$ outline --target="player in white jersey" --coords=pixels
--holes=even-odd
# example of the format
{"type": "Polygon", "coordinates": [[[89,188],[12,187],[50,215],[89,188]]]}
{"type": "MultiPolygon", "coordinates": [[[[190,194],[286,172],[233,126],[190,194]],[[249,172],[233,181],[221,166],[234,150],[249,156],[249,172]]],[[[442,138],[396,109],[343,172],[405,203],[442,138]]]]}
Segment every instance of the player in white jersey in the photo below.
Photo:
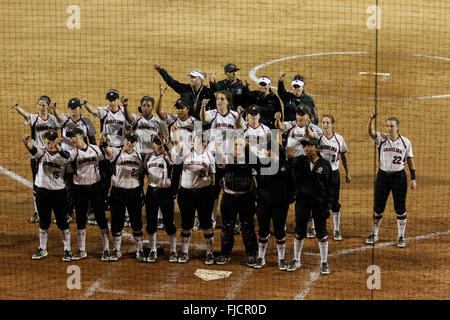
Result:
{"type": "Polygon", "coordinates": [[[338,241],[342,240],[342,235],[340,231],[340,212],[341,204],[339,203],[340,185],[340,179],[339,166],[340,164],[339,157],[341,157],[343,166],[345,171],[346,183],[350,183],[351,179],[349,171],[346,153],[349,151],[346,143],[343,137],[339,134],[334,132],[334,123],[335,121],[333,116],[329,114],[322,116],[322,124],[323,134],[319,140],[319,151],[322,157],[330,162],[332,170],[331,177],[332,181],[330,185],[330,193],[333,199],[333,202],[331,208],[334,226],[334,240],[338,241]]]}
{"type": "MultiPolygon", "coordinates": [[[[79,98],[71,98],[68,102],[68,108],[70,109],[70,113],[60,113],[55,104],[54,103],[53,113],[60,123],[62,142],[61,146],[65,150],[71,152],[76,150],[71,141],[70,136],[71,130],[77,128],[82,130],[85,138],[86,143],[96,144],[96,140],[95,137],[96,131],[90,119],[81,115],[81,104],[79,98]]],[[[64,180],[66,184],[66,189],[68,217],[72,217],[74,208],[73,189],[74,189],[73,178],[73,171],[70,165],[66,169],[64,180]]],[[[89,221],[91,224],[95,224],[95,218],[93,213],[89,213],[90,215],[89,221]]]]}
{"type": "Polygon", "coordinates": [[[243,130],[244,136],[249,145],[250,151],[255,154],[259,157],[264,158],[268,156],[266,155],[267,149],[267,144],[271,139],[271,132],[269,128],[260,122],[260,108],[256,105],[252,105],[245,110],[241,107],[238,107],[238,117],[236,120],[236,130],[243,130]],[[247,122],[244,121],[243,127],[241,123],[242,115],[246,111],[247,115],[247,122]]]}
{"type": "MultiPolygon", "coordinates": [[[[51,103],[50,97],[44,95],[44,96],[39,97],[37,105],[39,110],[38,114],[27,113],[24,109],[20,107],[18,102],[13,102],[11,107],[15,110],[25,119],[25,125],[30,126],[31,132],[31,141],[34,146],[38,147],[45,148],[45,144],[43,140],[43,134],[50,129],[55,129],[59,127],[59,124],[57,120],[53,115],[49,114],[49,110],[51,103]]],[[[30,156],[30,162],[32,174],[33,182],[34,213],[33,214],[29,221],[32,223],[39,221],[39,216],[36,204],[36,187],[34,183],[36,175],[37,166],[34,158],[30,156]]]]}
{"type": "Polygon", "coordinates": [[[153,141],[153,151],[149,152],[144,161],[144,168],[145,172],[148,177],[148,186],[145,200],[146,210],[147,225],[146,229],[149,236],[150,252],[147,258],[147,262],[155,262],[157,257],[156,242],[156,237],[158,214],[159,207],[162,212],[162,217],[167,235],[168,234],[170,249],[169,262],[178,262],[178,256],[176,250],[176,228],[174,222],[174,198],[173,200],[174,191],[172,185],[172,177],[173,165],[170,153],[170,147],[165,138],[155,134],[153,141]]]}
{"type": "MultiPolygon", "coordinates": [[[[199,131],[194,138],[194,147],[191,149],[189,145],[183,144],[175,137],[175,154],[181,157],[182,161],[181,187],[178,192],[178,204],[180,209],[181,219],[181,235],[182,241],[181,252],[178,259],[178,263],[186,263],[189,258],[189,243],[194,222],[195,211],[198,210],[199,223],[200,227],[203,231],[206,247],[206,255],[205,264],[209,265],[214,264],[213,248],[214,238],[214,233],[212,227],[211,214],[213,203],[213,187],[215,183],[215,161],[214,157],[206,148],[209,137],[202,137],[208,133],[199,131]]],[[[178,130],[174,130],[175,136],[178,130]]]]}
{"type": "Polygon", "coordinates": [[[70,153],[63,150],[60,145],[61,139],[55,130],[48,130],[43,136],[45,147],[37,147],[32,144],[30,136],[24,136],[23,143],[37,163],[37,171],[35,183],[37,188],[36,193],[36,204],[40,215],[39,226],[39,235],[40,245],[35,254],[33,254],[32,259],[37,260],[42,258],[48,255],[47,248],[48,230],[51,223],[51,214],[53,209],[56,219],[56,224],[61,231],[64,245],[64,250],[63,261],[71,261],[70,232],[69,226],[65,214],[65,185],[63,179],[66,164],[70,161],[70,153]]]}
{"type": "Polygon", "coordinates": [[[394,209],[397,215],[398,238],[397,247],[406,247],[405,235],[406,223],[406,209],[407,179],[405,171],[405,162],[407,162],[411,175],[411,179],[410,186],[413,191],[417,188],[414,156],[411,143],[409,139],[399,134],[399,122],[397,118],[393,117],[388,118],[386,124],[387,133],[383,133],[375,131],[375,122],[376,114],[374,109],[370,109],[368,129],[369,135],[379,151],[379,168],[375,183],[375,192],[373,221],[372,232],[366,240],[366,244],[372,244],[378,240],[378,234],[387,199],[391,190],[394,201],[394,209]]]}
{"type": "Polygon", "coordinates": [[[81,128],[73,128],[69,133],[71,144],[76,148],[72,152],[71,157],[74,174],[73,178],[74,186],[74,198],[78,236],[78,242],[79,248],[76,253],[72,256],[72,260],[79,260],[87,256],[86,247],[86,227],[88,206],[91,202],[95,216],[95,219],[100,229],[103,246],[103,253],[101,257],[102,261],[109,261],[109,244],[107,219],[105,214],[103,194],[103,189],[101,185],[101,180],[99,168],[101,162],[105,160],[104,156],[96,145],[86,143],[84,132],[81,128]]]}
{"type": "Polygon", "coordinates": [[[297,157],[301,155],[305,155],[304,149],[301,143],[303,140],[307,140],[309,138],[319,138],[322,134],[322,130],[317,126],[311,122],[310,118],[311,112],[309,107],[304,105],[298,105],[296,114],[297,120],[293,121],[281,122],[281,113],[277,112],[275,115],[275,127],[281,130],[282,134],[286,132],[287,136],[287,141],[286,148],[290,154],[294,149],[294,157],[297,157]]]}
{"type": "Polygon", "coordinates": [[[104,131],[101,136],[101,145],[105,154],[105,158],[111,162],[113,167],[112,184],[110,196],[111,229],[114,245],[109,261],[117,261],[121,256],[121,250],[122,230],[124,226],[125,216],[126,209],[128,211],[136,247],[136,257],[139,262],[145,262],[146,260],[143,249],[143,239],[141,198],[142,188],[142,161],[138,152],[134,149],[139,137],[134,132],[126,133],[124,140],[124,146],[120,148],[113,148],[108,146],[106,137],[108,134],[104,131]]]}
{"type": "MultiPolygon", "coordinates": [[[[108,106],[98,107],[93,107],[89,105],[85,99],[81,99],[81,104],[85,106],[89,113],[100,119],[100,132],[107,132],[107,142],[109,146],[119,148],[123,146],[125,133],[128,125],[126,120],[124,111],[119,102],[119,93],[116,89],[111,89],[106,92],[106,99],[108,102],[108,106]]],[[[102,169],[105,203],[107,209],[109,203],[108,198],[108,194],[111,184],[111,166],[107,166],[102,169]]],[[[122,104],[127,104],[125,97],[122,97],[122,104]]],[[[126,226],[128,226],[128,219],[126,219],[126,226]]]]}
{"type": "MultiPolygon", "coordinates": [[[[210,140],[207,149],[209,151],[215,156],[216,162],[221,164],[223,158],[232,153],[233,149],[233,135],[235,134],[236,122],[239,114],[235,111],[231,110],[232,106],[232,95],[230,91],[219,91],[214,93],[216,98],[216,109],[205,111],[207,105],[209,100],[203,100],[200,114],[200,118],[204,124],[210,126],[210,140]]],[[[216,184],[214,190],[214,198],[213,211],[211,217],[213,226],[215,228],[218,203],[218,199],[221,191],[223,181],[222,180],[225,173],[223,169],[216,167],[216,184]]],[[[244,124],[241,116],[240,120],[240,124],[242,128],[244,124]]]]}

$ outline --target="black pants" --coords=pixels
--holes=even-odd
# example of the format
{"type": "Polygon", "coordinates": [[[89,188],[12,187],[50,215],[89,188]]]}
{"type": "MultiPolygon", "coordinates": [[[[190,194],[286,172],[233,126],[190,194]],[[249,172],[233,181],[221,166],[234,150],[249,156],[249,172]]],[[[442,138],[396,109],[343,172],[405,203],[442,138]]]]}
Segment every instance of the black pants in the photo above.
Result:
{"type": "Polygon", "coordinates": [[[274,203],[265,201],[264,198],[258,198],[257,209],[257,217],[259,229],[258,234],[260,238],[267,238],[270,234],[270,224],[271,220],[273,221],[274,235],[277,240],[283,239],[286,235],[285,226],[289,208],[289,203],[274,203]]]}
{"type": "Polygon", "coordinates": [[[64,179],[66,191],[66,206],[67,214],[72,214],[73,210],[75,206],[75,194],[74,196],[75,189],[73,179],[74,174],[71,168],[71,172],[67,172],[67,168],[66,171],[64,175],[64,179]]]}
{"type": "Polygon", "coordinates": [[[75,205],[76,217],[77,229],[85,229],[87,220],[87,215],[89,204],[91,204],[94,210],[95,218],[100,229],[107,229],[107,220],[104,205],[103,190],[102,186],[100,182],[90,185],[78,185],[74,184],[74,201],[75,205]]]}
{"type": "Polygon", "coordinates": [[[244,246],[247,256],[255,256],[257,249],[257,241],[254,224],[255,206],[255,192],[250,192],[240,195],[234,195],[224,192],[222,198],[220,206],[223,225],[223,228],[221,234],[221,255],[230,256],[234,243],[234,229],[238,213],[241,226],[244,246]]]}
{"type": "Polygon", "coordinates": [[[306,237],[306,233],[308,222],[311,216],[311,211],[314,222],[316,233],[317,238],[321,239],[327,236],[328,234],[326,226],[326,221],[329,216],[329,211],[326,203],[318,203],[309,197],[303,197],[300,195],[296,202],[295,207],[295,219],[296,225],[295,230],[295,234],[299,239],[303,239],[306,237]]]}
{"type": "Polygon", "coordinates": [[[384,212],[387,200],[390,192],[392,191],[394,202],[394,209],[397,214],[400,215],[404,214],[406,211],[406,207],[407,181],[406,174],[404,170],[396,172],[390,173],[384,172],[386,171],[379,170],[377,174],[375,185],[374,213],[381,214],[384,212]]]}
{"type": "Polygon", "coordinates": [[[340,191],[340,174],[339,170],[333,170],[331,174],[331,183],[329,189],[331,196],[333,200],[331,208],[332,212],[339,212],[341,207],[341,204],[339,203],[340,191]]]}
{"type": "Polygon", "coordinates": [[[200,228],[204,230],[212,228],[211,214],[214,200],[213,197],[213,190],[211,186],[197,189],[186,189],[181,187],[178,192],[178,203],[181,215],[181,226],[183,230],[189,230],[193,228],[194,222],[195,212],[197,209],[200,224],[200,228]]]}
{"type": "Polygon", "coordinates": [[[121,235],[124,224],[126,208],[130,218],[131,227],[135,236],[140,236],[143,234],[142,229],[142,209],[141,204],[140,189],[139,187],[132,189],[126,189],[115,187],[111,188],[110,198],[111,226],[112,235],[117,236],[121,235]]]}
{"type": "Polygon", "coordinates": [[[51,214],[53,210],[56,220],[57,227],[61,230],[65,230],[69,228],[66,216],[66,194],[65,189],[57,190],[50,190],[43,188],[37,188],[36,193],[36,203],[38,210],[40,219],[39,221],[39,225],[41,229],[46,230],[50,227],[51,221],[51,214]]]}
{"type": "Polygon", "coordinates": [[[173,191],[171,187],[163,189],[155,188],[148,186],[145,200],[146,208],[146,213],[147,225],[146,230],[149,234],[153,234],[157,231],[157,227],[158,209],[161,208],[163,219],[165,229],[168,235],[172,235],[176,233],[176,228],[174,222],[174,204],[173,191]]]}
{"type": "Polygon", "coordinates": [[[34,159],[30,159],[30,164],[32,173],[33,185],[33,193],[34,201],[36,198],[37,186],[35,184],[35,180],[37,172],[37,163],[35,159],[33,158],[34,159]]]}

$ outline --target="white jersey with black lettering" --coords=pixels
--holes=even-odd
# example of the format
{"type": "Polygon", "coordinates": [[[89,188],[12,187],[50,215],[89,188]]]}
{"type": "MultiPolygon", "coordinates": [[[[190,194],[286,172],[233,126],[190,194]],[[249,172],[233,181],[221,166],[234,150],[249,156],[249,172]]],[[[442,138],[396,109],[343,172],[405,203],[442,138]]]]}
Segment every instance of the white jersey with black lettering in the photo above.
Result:
{"type": "Polygon", "coordinates": [[[136,151],[140,154],[147,154],[153,151],[153,144],[152,140],[155,135],[159,135],[161,131],[164,132],[164,125],[161,120],[153,116],[148,120],[141,115],[132,115],[133,119],[131,123],[132,130],[137,134],[139,138],[135,147],[136,151]]]}
{"type": "Polygon", "coordinates": [[[172,163],[167,153],[165,152],[159,155],[154,152],[150,152],[146,158],[145,165],[145,169],[148,174],[148,183],[151,187],[158,188],[169,188],[171,185],[171,169],[172,163]]]}
{"type": "Polygon", "coordinates": [[[181,175],[181,187],[188,189],[193,189],[202,188],[208,186],[212,184],[212,180],[211,175],[216,173],[214,155],[213,157],[212,153],[205,149],[203,153],[199,154],[193,150],[187,154],[184,158],[183,163],[183,167],[181,175]]]}
{"type": "MultiPolygon", "coordinates": [[[[287,142],[286,149],[293,147],[295,149],[294,158],[301,155],[305,155],[303,147],[301,143],[304,140],[308,139],[306,132],[305,126],[300,127],[296,121],[290,121],[286,122],[283,122],[285,129],[283,132],[288,132],[288,137],[287,142]]],[[[312,123],[308,125],[313,132],[315,138],[319,138],[323,133],[321,129],[316,125],[312,123]]]]}
{"type": "Polygon", "coordinates": [[[189,116],[184,120],[179,119],[177,115],[167,113],[167,116],[165,122],[169,130],[170,134],[170,140],[174,143],[173,134],[171,131],[172,127],[174,126],[178,128],[178,134],[181,143],[188,145],[193,146],[193,142],[194,122],[199,120],[191,116],[189,116]]]}
{"type": "Polygon", "coordinates": [[[257,155],[259,157],[263,157],[263,158],[267,157],[266,150],[267,152],[267,144],[271,137],[271,133],[270,128],[261,123],[255,128],[249,125],[249,124],[245,122],[243,127],[244,131],[244,136],[249,142],[250,151],[257,155]]]}
{"type": "Polygon", "coordinates": [[[343,137],[339,134],[333,132],[333,136],[329,139],[323,134],[319,141],[319,150],[322,157],[330,162],[333,171],[338,170],[340,163],[339,158],[339,154],[345,153],[349,151],[345,141],[343,137]]]}
{"type": "Polygon", "coordinates": [[[85,149],[80,149],[76,148],[74,152],[74,173],[73,180],[74,184],[79,185],[91,185],[96,183],[100,181],[101,177],[100,178],[99,165],[100,161],[104,160],[104,156],[96,145],[89,144],[85,149]]]}
{"type": "Polygon", "coordinates": [[[395,172],[399,171],[404,170],[406,158],[412,158],[414,157],[411,143],[409,139],[403,136],[399,135],[396,140],[392,140],[387,134],[379,132],[376,133],[376,138],[371,141],[378,147],[379,153],[379,168],[384,171],[389,172],[395,172]]]}
{"type": "MultiPolygon", "coordinates": [[[[206,113],[209,117],[209,122],[208,122],[211,126],[210,130],[211,134],[209,143],[207,147],[207,150],[214,154],[218,152],[223,155],[229,154],[233,149],[233,135],[235,128],[235,124],[238,114],[236,111],[230,110],[224,115],[220,114],[217,109],[206,111],[206,113]],[[216,147],[220,147],[222,149],[217,150],[216,147]],[[222,143],[225,141],[226,143],[222,143]]],[[[244,127],[244,122],[241,118],[241,127],[244,127]]]]}
{"type": "Polygon", "coordinates": [[[106,158],[113,163],[114,167],[111,181],[111,185],[115,187],[126,189],[133,189],[139,187],[139,174],[142,167],[142,161],[140,155],[133,148],[133,151],[129,153],[121,148],[112,148],[112,154],[110,157],[106,156],[106,158]]]}
{"type": "Polygon", "coordinates": [[[61,114],[62,119],[61,128],[61,132],[62,142],[61,146],[63,150],[71,151],[75,151],[76,147],[72,143],[68,135],[73,129],[77,128],[83,131],[85,137],[95,136],[96,131],[90,119],[82,115],[78,121],[74,121],[69,114],[61,114]]]}
{"type": "Polygon", "coordinates": [[[53,115],[48,114],[47,119],[43,119],[39,114],[29,114],[29,120],[25,120],[25,125],[30,126],[31,130],[31,134],[32,144],[36,147],[45,148],[45,144],[43,138],[45,132],[51,129],[59,129],[60,125],[56,117],[53,115]]]}
{"type": "Polygon", "coordinates": [[[114,112],[111,111],[107,105],[103,107],[97,107],[99,114],[95,117],[100,119],[100,124],[101,132],[109,133],[107,136],[107,141],[109,146],[114,147],[119,147],[123,146],[124,142],[125,132],[127,127],[127,123],[124,112],[122,107],[119,107],[118,111],[114,112]]]}
{"type": "Polygon", "coordinates": [[[72,155],[67,159],[61,156],[59,152],[50,152],[44,148],[37,147],[37,152],[33,157],[37,162],[37,172],[35,180],[35,185],[40,188],[44,188],[50,190],[60,190],[65,188],[64,176],[66,164],[73,160],[72,155]]]}

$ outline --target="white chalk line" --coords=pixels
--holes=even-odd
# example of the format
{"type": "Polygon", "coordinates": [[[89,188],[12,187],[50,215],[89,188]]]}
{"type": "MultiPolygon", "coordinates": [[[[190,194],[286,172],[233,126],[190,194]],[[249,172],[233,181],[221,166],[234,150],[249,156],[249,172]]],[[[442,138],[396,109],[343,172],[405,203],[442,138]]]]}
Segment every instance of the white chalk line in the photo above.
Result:
{"type": "MultiPolygon", "coordinates": [[[[288,60],[306,57],[318,56],[335,55],[347,55],[364,54],[368,54],[371,52],[361,51],[354,51],[350,52],[334,52],[312,53],[285,57],[268,61],[257,66],[250,70],[249,75],[250,79],[257,83],[258,78],[255,73],[262,68],[272,64],[288,60]]],[[[412,97],[404,98],[404,100],[416,100],[435,99],[446,98],[450,97],[450,94],[443,94],[441,95],[435,95],[419,97],[412,97]]],[[[445,57],[428,55],[422,54],[411,54],[411,56],[442,60],[445,61],[450,61],[450,58],[445,57]]],[[[309,93],[309,95],[319,97],[323,97],[335,99],[340,100],[348,100],[348,98],[334,96],[322,95],[315,94],[309,93]]],[[[390,75],[390,73],[377,73],[361,72],[358,74],[374,74],[383,76],[381,80],[383,81],[387,79],[390,75]]],[[[277,90],[277,86],[271,86],[272,89],[277,90]]],[[[372,98],[368,98],[368,100],[372,100],[372,98]]],[[[382,98],[381,98],[381,100],[387,100],[382,98]]]]}
{"type": "MultiPolygon", "coordinates": [[[[311,288],[315,281],[319,280],[320,266],[312,271],[310,273],[309,279],[305,281],[304,289],[295,296],[293,300],[304,300],[309,292],[310,292],[311,288]]],[[[372,244],[367,246],[356,248],[343,250],[329,255],[329,257],[334,257],[354,253],[365,251],[373,248],[372,244]]],[[[437,237],[450,234],[450,230],[446,230],[448,231],[438,232],[432,233],[409,238],[406,238],[406,241],[415,241],[437,237]]],[[[388,246],[392,246],[396,244],[396,242],[392,241],[390,242],[378,243],[374,245],[375,249],[384,247],[388,246]]]]}
{"type": "MultiPolygon", "coordinates": [[[[102,287],[103,280],[100,278],[91,285],[84,296],[85,299],[93,295],[96,291],[120,294],[127,294],[130,292],[119,290],[106,289],[102,287]]],[[[236,285],[234,285],[232,290],[228,292],[228,293],[224,300],[232,300],[239,291],[244,281],[252,275],[254,269],[247,269],[247,271],[242,274],[238,280],[236,285]]],[[[299,300],[304,299],[309,292],[311,287],[318,278],[318,269],[320,272],[320,268],[311,271],[309,279],[305,283],[305,288],[298,294],[294,298],[294,300],[299,300]]],[[[32,183],[18,175],[0,166],[0,172],[5,174],[30,188],[33,188],[32,183]]],[[[329,257],[339,256],[352,253],[365,251],[372,248],[372,246],[364,246],[362,247],[343,250],[329,255],[329,257]]],[[[450,230],[418,236],[411,238],[406,238],[407,241],[415,241],[450,234],[450,230]]],[[[387,242],[375,244],[375,248],[390,246],[394,245],[396,242],[387,242]]],[[[127,232],[122,232],[125,237],[133,239],[133,235],[127,232]]],[[[144,296],[154,297],[156,294],[140,294],[144,296]]],[[[304,252],[305,255],[319,255],[316,253],[304,252]]],[[[171,284],[163,284],[161,288],[169,286],[171,284]]],[[[204,246],[199,245],[199,248],[203,248],[204,246]]],[[[174,278],[178,278],[178,273],[174,278]]],[[[171,281],[173,284],[177,280],[171,281]]]]}

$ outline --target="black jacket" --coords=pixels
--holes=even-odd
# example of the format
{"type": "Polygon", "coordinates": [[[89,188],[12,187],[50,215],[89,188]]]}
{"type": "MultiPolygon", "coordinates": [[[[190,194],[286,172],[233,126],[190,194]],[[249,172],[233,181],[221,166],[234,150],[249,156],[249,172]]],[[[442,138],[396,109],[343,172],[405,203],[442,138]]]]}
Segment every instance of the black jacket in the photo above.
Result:
{"type": "Polygon", "coordinates": [[[319,204],[328,205],[332,204],[332,198],[330,193],[330,189],[332,172],[331,166],[329,162],[323,158],[319,154],[319,158],[315,164],[311,172],[310,165],[311,161],[307,156],[303,155],[293,159],[293,169],[296,174],[296,186],[297,192],[296,197],[297,199],[308,198],[312,199],[319,204]]]}
{"type": "Polygon", "coordinates": [[[259,168],[260,164],[258,157],[246,148],[245,151],[245,161],[242,163],[235,163],[238,161],[234,160],[234,163],[226,164],[224,170],[224,177],[223,179],[225,187],[233,191],[244,192],[249,192],[254,190],[253,179],[254,173],[259,168]]]}
{"type": "Polygon", "coordinates": [[[189,114],[197,119],[200,119],[200,113],[202,101],[204,99],[211,99],[205,109],[206,110],[216,109],[215,97],[212,91],[206,86],[202,86],[196,94],[193,88],[190,84],[185,84],[181,83],[174,79],[169,75],[165,69],[162,69],[158,71],[164,80],[174,91],[178,93],[183,100],[190,105],[189,114]]]}
{"type": "Polygon", "coordinates": [[[272,91],[266,96],[262,95],[264,94],[258,90],[252,91],[249,90],[248,87],[244,87],[243,93],[244,93],[243,97],[245,101],[245,105],[248,106],[255,104],[260,107],[260,122],[267,126],[271,129],[275,129],[274,120],[274,116],[276,112],[282,112],[281,107],[280,99],[272,91]]]}
{"type": "Polygon", "coordinates": [[[316,108],[313,100],[308,94],[304,93],[299,97],[296,96],[291,92],[286,91],[283,81],[278,81],[278,94],[283,103],[284,107],[284,121],[296,121],[296,109],[299,104],[304,104],[310,107],[314,120],[314,124],[318,125],[319,120],[316,108]]]}
{"type": "Polygon", "coordinates": [[[244,108],[246,107],[245,102],[243,98],[243,92],[244,86],[241,80],[237,79],[235,83],[233,84],[225,79],[226,80],[217,81],[219,82],[210,83],[210,88],[213,92],[222,91],[227,91],[231,92],[233,101],[232,107],[231,109],[235,111],[236,111],[238,106],[242,106],[244,108]]]}

